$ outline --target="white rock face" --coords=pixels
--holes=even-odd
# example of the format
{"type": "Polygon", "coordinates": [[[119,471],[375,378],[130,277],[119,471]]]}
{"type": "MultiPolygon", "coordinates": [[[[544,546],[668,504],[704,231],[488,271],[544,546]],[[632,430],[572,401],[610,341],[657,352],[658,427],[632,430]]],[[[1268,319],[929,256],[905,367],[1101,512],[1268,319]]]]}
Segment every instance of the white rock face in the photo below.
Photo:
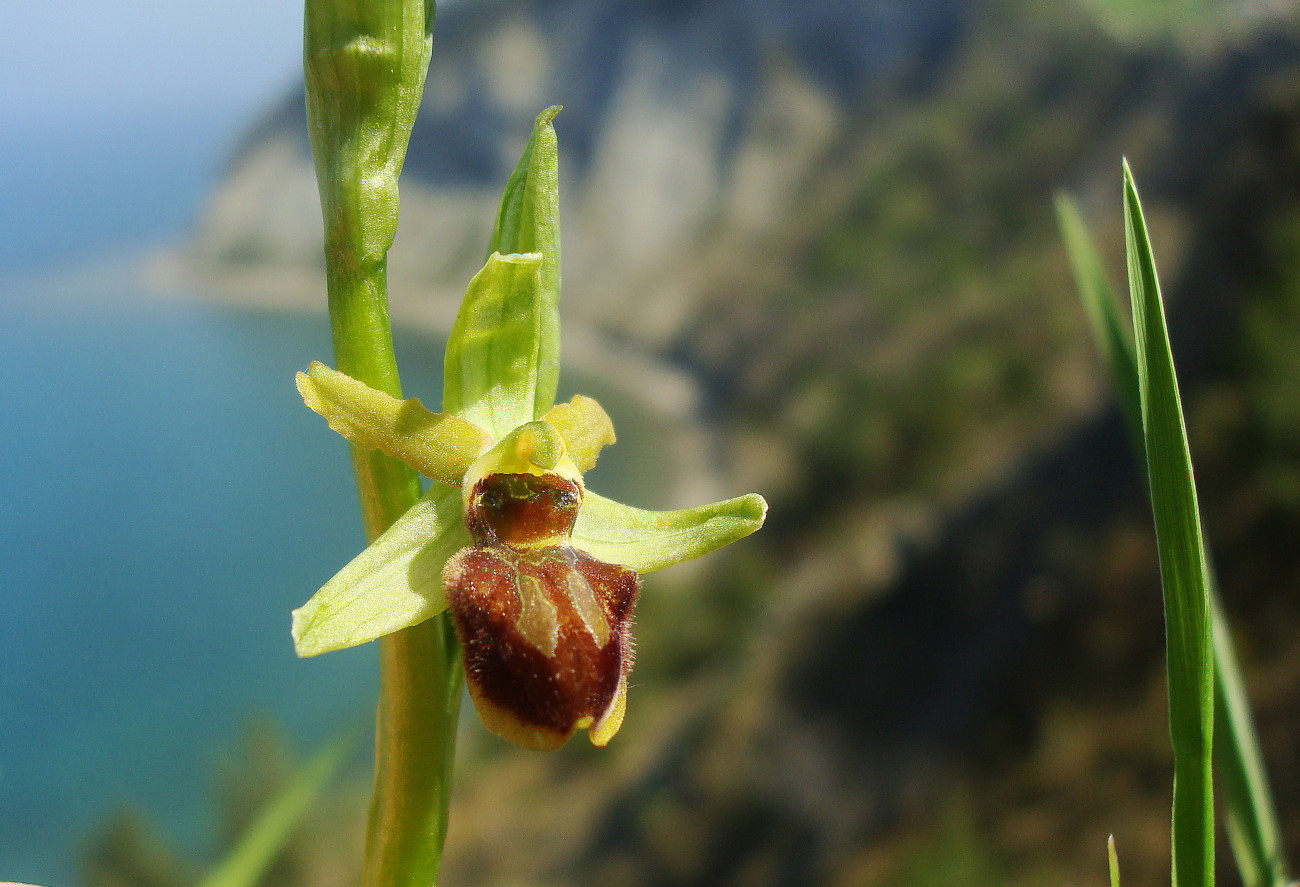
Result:
{"type": "MultiPolygon", "coordinates": [[[[726,7],[700,0],[635,4],[624,0],[465,0],[439,12],[430,78],[403,179],[401,225],[389,265],[394,279],[420,283],[423,320],[448,321],[465,284],[480,265],[500,192],[526,138],[534,115],[551,103],[567,105],[556,124],[561,143],[565,295],[567,313],[592,329],[655,352],[667,346],[690,320],[719,253],[762,261],[762,244],[789,210],[854,111],[851,101],[876,76],[891,75],[910,51],[921,58],[927,15],[923,8],[902,20],[885,0],[848,5],[827,0],[772,0],[726,7]]],[[[288,102],[256,132],[209,203],[191,254],[193,270],[207,279],[245,279],[252,269],[310,274],[319,270],[319,211],[300,104],[288,102]]]]}
{"type": "Polygon", "coordinates": [[[209,199],[193,249],[194,261],[219,273],[223,265],[261,265],[309,268],[321,265],[321,212],[313,166],[304,162],[300,139],[288,131],[272,132],[252,150],[246,152],[209,199]]]}

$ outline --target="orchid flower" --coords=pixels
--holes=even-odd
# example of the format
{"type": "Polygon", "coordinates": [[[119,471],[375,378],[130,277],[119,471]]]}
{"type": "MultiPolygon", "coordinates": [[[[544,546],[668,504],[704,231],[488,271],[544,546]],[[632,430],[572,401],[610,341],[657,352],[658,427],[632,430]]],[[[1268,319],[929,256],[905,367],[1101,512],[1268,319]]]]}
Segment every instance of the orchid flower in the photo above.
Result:
{"type": "Polygon", "coordinates": [[[586,488],[583,479],[604,446],[615,442],[612,422],[597,402],[584,396],[554,404],[559,370],[559,241],[556,143],[552,107],[539,116],[524,155],[506,187],[487,263],[470,283],[449,338],[445,359],[442,413],[430,411],[417,399],[400,400],[316,362],[297,377],[305,403],[351,443],[397,457],[433,481],[425,495],[293,614],[293,636],[299,656],[311,656],[372,641],[449,610],[463,651],[467,684],[485,726],[504,738],[532,749],[556,749],[578,729],[587,729],[595,745],[607,744],[622,722],[632,658],[631,620],[642,574],[706,554],[755,531],[763,524],[767,504],[755,494],[684,510],[654,512],[619,504],[586,488]]]}

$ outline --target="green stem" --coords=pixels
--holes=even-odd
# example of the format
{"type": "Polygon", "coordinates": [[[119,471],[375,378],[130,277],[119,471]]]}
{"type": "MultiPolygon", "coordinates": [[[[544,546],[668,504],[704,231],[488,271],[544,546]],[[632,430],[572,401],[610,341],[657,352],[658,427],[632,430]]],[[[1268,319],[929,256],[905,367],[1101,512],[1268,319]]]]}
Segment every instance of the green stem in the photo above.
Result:
{"type": "MultiPolygon", "coordinates": [[[[368,273],[353,273],[338,268],[339,262],[329,260],[327,276],[331,325],[336,364],[341,372],[396,397],[402,397],[387,309],[386,269],[382,263],[368,273]]],[[[367,541],[373,541],[418,499],[421,493],[418,475],[405,464],[378,451],[353,446],[351,452],[367,541]]]]}
{"type": "Polygon", "coordinates": [[[428,887],[435,884],[447,828],[450,784],[463,677],[454,633],[450,622],[444,614],[380,640],[381,692],[377,724],[375,785],[370,812],[363,883],[367,887],[428,887]]]}
{"type": "MultiPolygon", "coordinates": [[[[401,397],[387,305],[386,257],[396,231],[398,208],[397,183],[421,95],[432,47],[433,0],[305,0],[304,53],[308,121],[325,225],[325,252],[331,326],[338,369],[378,390],[401,397]]],[[[435,882],[446,830],[450,780],[462,679],[455,639],[446,618],[441,616],[380,640],[381,682],[377,721],[375,783],[368,830],[364,884],[368,887],[428,887],[435,882]]],[[[405,465],[378,452],[353,447],[352,458],[367,538],[374,540],[417,500],[421,492],[418,476],[405,465]]]]}
{"type": "MultiPolygon", "coordinates": [[[[426,887],[435,883],[445,837],[462,678],[454,631],[444,614],[380,640],[380,693],[376,729],[375,781],[368,825],[364,887],[426,887]]],[[[387,314],[386,290],[382,265],[376,274],[364,277],[330,274],[330,314],[337,362],[342,372],[401,397],[387,314]]],[[[352,447],[352,459],[368,539],[375,539],[421,495],[418,477],[408,466],[375,450],[352,447]]]]}

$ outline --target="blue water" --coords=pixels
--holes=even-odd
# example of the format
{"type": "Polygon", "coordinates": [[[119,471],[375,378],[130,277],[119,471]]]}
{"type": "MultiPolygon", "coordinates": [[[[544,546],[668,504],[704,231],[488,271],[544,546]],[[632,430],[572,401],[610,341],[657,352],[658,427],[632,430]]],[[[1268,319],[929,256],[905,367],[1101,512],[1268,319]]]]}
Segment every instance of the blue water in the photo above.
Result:
{"type": "MultiPolygon", "coordinates": [[[[361,535],[343,443],[301,405],[292,383],[293,372],[314,358],[330,359],[324,316],[290,316],[224,308],[196,301],[142,299],[134,282],[124,278],[42,307],[16,307],[0,293],[0,756],[0,877],[60,887],[74,881],[77,848],[93,825],[124,802],[143,809],[190,849],[203,852],[214,763],[230,751],[250,716],[269,713],[302,745],[312,744],[370,708],[375,678],[373,646],[305,661],[294,658],[288,634],[289,612],[361,547],[361,535]]],[[[435,399],[440,349],[409,336],[399,343],[410,389],[435,399]]]]}
{"type": "Polygon", "coordinates": [[[7,275],[16,271],[35,272],[90,258],[183,240],[199,215],[206,196],[227,161],[238,133],[248,118],[221,108],[203,108],[162,115],[148,105],[130,118],[108,111],[69,118],[7,118],[0,130],[0,252],[0,271],[7,275]]]}

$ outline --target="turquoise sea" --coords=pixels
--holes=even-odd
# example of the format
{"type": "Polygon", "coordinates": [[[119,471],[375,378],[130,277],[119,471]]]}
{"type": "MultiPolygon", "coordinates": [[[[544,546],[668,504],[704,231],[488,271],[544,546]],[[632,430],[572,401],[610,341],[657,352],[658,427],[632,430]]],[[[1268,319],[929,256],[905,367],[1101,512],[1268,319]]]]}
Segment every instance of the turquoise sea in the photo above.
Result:
{"type": "MultiPolygon", "coordinates": [[[[219,307],[196,300],[141,298],[125,279],[98,284],[92,301],[72,292],[0,307],[0,826],[0,876],[57,887],[73,881],[78,844],[93,825],[122,803],[141,808],[192,849],[203,851],[213,770],[252,716],[270,714],[298,744],[312,744],[369,709],[374,690],[372,648],[303,661],[294,658],[288,636],[289,612],[360,547],[362,541],[343,444],[302,406],[292,385],[293,371],[330,354],[324,316],[280,315],[219,307]]],[[[436,399],[438,348],[407,335],[401,345],[411,388],[436,399]]]]}
{"type": "MultiPolygon", "coordinates": [[[[371,710],[375,669],[372,648],[299,662],[288,639],[289,611],[361,547],[362,540],[344,446],[300,405],[292,376],[311,359],[330,359],[325,317],[226,309],[192,291],[152,294],[135,257],[184,240],[249,110],[164,114],[144,104],[132,120],[110,113],[16,119],[0,133],[0,532],[0,879],[66,887],[77,883],[77,856],[89,832],[123,804],[138,808],[193,854],[208,852],[214,770],[233,755],[250,720],[268,715],[298,748],[308,748],[371,710]]],[[[437,346],[407,335],[401,345],[412,389],[437,397],[437,346]]]]}

